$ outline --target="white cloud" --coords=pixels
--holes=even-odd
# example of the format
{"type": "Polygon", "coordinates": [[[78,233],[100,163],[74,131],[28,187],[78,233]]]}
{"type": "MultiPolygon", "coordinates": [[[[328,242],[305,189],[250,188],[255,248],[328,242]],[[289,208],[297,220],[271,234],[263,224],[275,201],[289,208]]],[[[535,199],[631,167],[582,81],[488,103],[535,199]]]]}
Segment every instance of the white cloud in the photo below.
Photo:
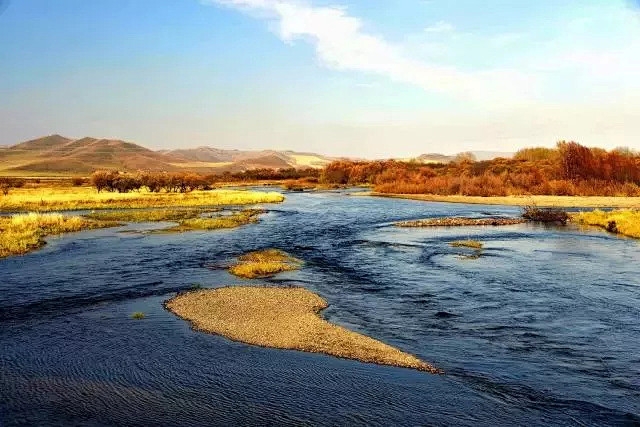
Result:
{"type": "MultiPolygon", "coordinates": [[[[267,19],[273,23],[280,38],[286,42],[292,42],[299,39],[306,40],[315,47],[317,57],[322,64],[333,69],[355,71],[385,76],[393,81],[414,85],[428,91],[453,95],[461,99],[498,101],[503,104],[517,102],[535,93],[535,80],[530,77],[516,71],[499,69],[474,72],[463,71],[454,67],[418,61],[404,54],[402,49],[379,36],[364,32],[362,20],[348,14],[346,8],[325,6],[315,6],[293,0],[205,0],[209,3],[215,3],[240,9],[267,19]]],[[[443,22],[437,24],[442,32],[449,24],[443,22]]]]}
{"type": "Polygon", "coordinates": [[[430,33],[443,33],[450,32],[454,31],[454,26],[451,24],[447,22],[443,21],[439,21],[433,25],[426,28],[425,27],[425,32],[430,33]]]}

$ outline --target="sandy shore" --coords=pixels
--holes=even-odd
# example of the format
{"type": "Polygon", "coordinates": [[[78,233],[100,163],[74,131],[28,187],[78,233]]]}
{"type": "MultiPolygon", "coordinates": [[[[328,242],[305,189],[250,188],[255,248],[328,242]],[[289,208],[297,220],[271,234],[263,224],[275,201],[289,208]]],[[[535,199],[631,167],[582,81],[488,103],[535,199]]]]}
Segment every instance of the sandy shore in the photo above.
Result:
{"type": "Polygon", "coordinates": [[[371,192],[365,192],[361,193],[353,193],[352,195],[410,199],[415,200],[438,202],[496,205],[510,205],[519,206],[534,205],[542,207],[574,207],[595,208],[599,207],[624,208],[640,208],[640,197],[570,196],[496,196],[490,197],[468,196],[453,195],[447,196],[420,194],[398,194],[371,192]]]}
{"type": "Polygon", "coordinates": [[[477,219],[473,218],[455,217],[446,217],[442,218],[433,218],[398,222],[394,224],[399,227],[436,227],[467,226],[496,226],[520,224],[529,221],[523,218],[481,218],[477,219]]]}
{"type": "Polygon", "coordinates": [[[413,356],[369,337],[348,330],[328,322],[319,316],[319,312],[328,306],[327,302],[316,294],[302,288],[244,287],[226,287],[224,288],[203,290],[180,294],[166,303],[167,309],[184,319],[191,321],[194,329],[221,335],[236,341],[266,347],[297,350],[324,354],[371,363],[410,368],[439,374],[437,369],[413,356]]]}

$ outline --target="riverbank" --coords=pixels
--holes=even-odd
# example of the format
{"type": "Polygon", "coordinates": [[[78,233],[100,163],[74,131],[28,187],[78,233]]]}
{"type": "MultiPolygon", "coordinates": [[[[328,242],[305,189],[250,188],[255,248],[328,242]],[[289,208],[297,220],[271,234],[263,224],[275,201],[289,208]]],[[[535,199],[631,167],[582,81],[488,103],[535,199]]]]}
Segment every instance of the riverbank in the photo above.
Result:
{"type": "Polygon", "coordinates": [[[180,317],[191,322],[194,329],[221,335],[233,340],[259,346],[318,353],[370,363],[403,367],[434,373],[439,372],[435,367],[395,348],[369,337],[353,332],[324,320],[319,313],[329,305],[319,295],[302,288],[236,287],[226,287],[183,293],[166,302],[166,308],[180,317]]]}
{"type": "Polygon", "coordinates": [[[113,221],[96,221],[77,216],[70,217],[59,214],[42,214],[30,213],[5,217],[0,217],[0,258],[15,255],[22,255],[37,249],[45,245],[45,237],[53,235],[114,226],[119,224],[113,221]]]}
{"type": "Polygon", "coordinates": [[[612,233],[634,238],[640,238],[640,211],[630,210],[618,210],[607,212],[597,210],[589,212],[583,212],[571,214],[571,221],[583,225],[597,227],[612,233]]]}
{"type": "Polygon", "coordinates": [[[526,206],[531,205],[543,207],[565,207],[569,208],[573,207],[596,208],[640,208],[640,197],[616,197],[594,196],[543,196],[539,195],[529,196],[525,195],[521,196],[496,196],[486,197],[454,195],[445,196],[428,194],[404,194],[369,192],[363,192],[361,193],[352,193],[352,195],[407,199],[436,202],[496,205],[526,206]]]}

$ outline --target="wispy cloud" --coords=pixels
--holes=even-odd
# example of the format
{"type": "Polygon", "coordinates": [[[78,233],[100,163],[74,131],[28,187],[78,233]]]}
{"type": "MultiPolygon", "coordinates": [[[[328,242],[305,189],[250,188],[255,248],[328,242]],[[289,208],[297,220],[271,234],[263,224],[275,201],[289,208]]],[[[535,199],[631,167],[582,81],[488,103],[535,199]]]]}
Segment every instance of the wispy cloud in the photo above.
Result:
{"type": "Polygon", "coordinates": [[[443,21],[439,21],[433,25],[425,28],[425,32],[430,33],[442,33],[451,32],[455,29],[453,25],[447,22],[443,21]]]}
{"type": "MultiPolygon", "coordinates": [[[[270,21],[281,39],[286,42],[305,40],[314,46],[318,60],[324,65],[333,69],[369,73],[384,76],[394,81],[414,85],[427,91],[443,93],[466,99],[498,100],[505,102],[522,99],[525,94],[530,94],[535,85],[531,78],[514,70],[504,70],[464,71],[455,67],[419,61],[407,56],[400,47],[389,42],[380,36],[363,31],[363,22],[358,18],[349,14],[345,8],[332,6],[318,6],[293,0],[205,0],[204,3],[212,3],[232,7],[270,21]]],[[[436,24],[437,31],[445,31],[450,24],[444,22],[436,24]]]]}

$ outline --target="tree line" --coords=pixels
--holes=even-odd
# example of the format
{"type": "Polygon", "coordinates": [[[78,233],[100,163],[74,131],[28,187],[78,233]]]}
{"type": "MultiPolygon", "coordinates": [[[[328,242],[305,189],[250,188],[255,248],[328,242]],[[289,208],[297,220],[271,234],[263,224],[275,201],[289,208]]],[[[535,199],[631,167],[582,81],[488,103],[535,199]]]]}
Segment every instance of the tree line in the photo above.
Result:
{"type": "Polygon", "coordinates": [[[469,156],[461,156],[451,163],[425,164],[420,162],[382,161],[339,161],[329,164],[321,173],[320,182],[348,185],[370,184],[377,191],[387,193],[488,196],[523,195],[640,196],[640,154],[626,148],[620,148],[609,151],[598,148],[589,148],[574,142],[560,141],[555,148],[528,148],[518,151],[513,158],[498,158],[486,161],[475,161],[469,156]]]}
{"type": "MultiPolygon", "coordinates": [[[[99,192],[104,191],[126,193],[144,188],[152,192],[167,192],[184,193],[196,190],[207,190],[217,183],[240,182],[274,180],[272,181],[305,179],[317,182],[317,179],[320,175],[320,171],[312,168],[298,169],[293,168],[277,169],[262,168],[233,173],[227,172],[220,174],[211,174],[205,175],[187,172],[150,172],[128,173],[119,171],[103,170],[94,172],[91,177],[91,183],[99,192]]],[[[75,186],[83,183],[82,178],[74,177],[72,180],[75,186]]]]}

